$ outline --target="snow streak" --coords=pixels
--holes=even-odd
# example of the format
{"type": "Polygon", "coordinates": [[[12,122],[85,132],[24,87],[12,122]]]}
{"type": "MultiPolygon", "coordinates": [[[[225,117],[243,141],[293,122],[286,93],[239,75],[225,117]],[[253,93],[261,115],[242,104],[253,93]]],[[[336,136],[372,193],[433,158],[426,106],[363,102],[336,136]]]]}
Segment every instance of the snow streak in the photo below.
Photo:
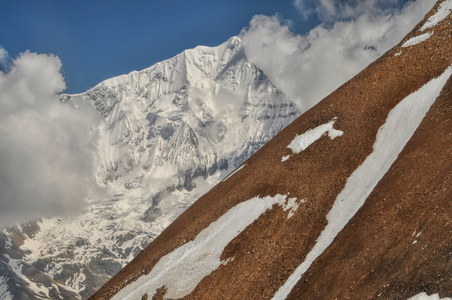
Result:
{"type": "Polygon", "coordinates": [[[427,32],[427,33],[414,37],[406,41],[401,47],[409,47],[420,43],[426,40],[431,37],[432,33],[433,32],[427,32]]]}
{"type": "Polygon", "coordinates": [[[361,207],[369,195],[397,158],[420,124],[426,114],[441,92],[452,72],[452,65],[439,77],[432,80],[417,91],[405,98],[395,107],[389,113],[385,123],[380,127],[373,147],[373,151],[360,166],[356,169],[348,179],[344,188],[337,197],[332,208],[327,216],[328,224],[318,238],[313,248],[308,254],[305,260],[295,271],[273,297],[273,299],[285,299],[302,276],[310,267],[314,260],[318,258],[361,207]]]}
{"type": "Polygon", "coordinates": [[[435,26],[449,15],[452,10],[452,0],[447,0],[443,2],[442,2],[437,12],[427,20],[420,30],[423,31],[434,26],[435,26]]]}
{"type": "Polygon", "coordinates": [[[282,206],[285,211],[289,209],[289,218],[297,207],[294,199],[281,195],[262,198],[256,197],[236,205],[198,234],[194,240],[183,245],[160,259],[149,274],[141,277],[136,281],[128,285],[112,298],[121,300],[134,299],[140,299],[146,292],[151,298],[157,288],[165,285],[167,289],[166,298],[173,299],[181,298],[191,293],[203,278],[207,276],[221,265],[229,261],[220,261],[220,257],[225,247],[238,235],[275,204],[282,206]]]}
{"type": "MultiPolygon", "coordinates": [[[[336,120],[336,117],[328,123],[323,124],[315,128],[311,129],[300,135],[296,135],[295,137],[287,147],[292,150],[293,154],[297,154],[303,151],[307,148],[313,143],[322,137],[326,132],[332,141],[335,138],[343,135],[342,131],[334,129],[333,126],[336,120]]],[[[281,160],[283,162],[289,159],[291,155],[283,156],[281,160]]]]}

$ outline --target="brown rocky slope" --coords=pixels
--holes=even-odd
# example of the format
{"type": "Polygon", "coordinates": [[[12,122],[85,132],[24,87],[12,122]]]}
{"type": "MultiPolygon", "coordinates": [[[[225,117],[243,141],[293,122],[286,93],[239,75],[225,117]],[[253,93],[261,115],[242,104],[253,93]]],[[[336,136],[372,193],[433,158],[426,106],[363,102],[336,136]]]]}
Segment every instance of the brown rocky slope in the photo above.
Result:
{"type": "MultiPolygon", "coordinates": [[[[402,42],[291,124],[243,164],[243,168],[222,182],[201,198],[173,223],[129,264],[96,293],[91,299],[109,299],[122,289],[127,289],[139,278],[150,272],[162,258],[194,240],[206,228],[239,204],[256,197],[288,195],[295,200],[298,207],[290,218],[283,205],[274,205],[268,209],[229,242],[221,253],[221,264],[197,283],[196,287],[182,295],[188,299],[271,299],[280,288],[306,259],[329,222],[327,216],[348,180],[373,152],[379,130],[386,122],[389,114],[401,101],[444,73],[452,63],[452,14],[428,29],[420,30],[428,18],[434,15],[447,0],[438,2],[430,13],[402,42]],[[335,129],[344,133],[332,139],[326,133],[297,155],[288,146],[294,138],[333,120],[335,129]],[[403,48],[404,42],[420,40],[411,38],[432,32],[426,40],[403,48]],[[285,161],[281,161],[286,155],[292,155],[285,161]]],[[[287,299],[406,299],[422,292],[429,294],[439,293],[441,297],[452,296],[452,155],[452,79],[449,79],[413,134],[390,167],[375,187],[371,187],[364,203],[308,268],[290,291],[287,299]]],[[[162,298],[168,290],[162,280],[158,295],[162,298]]],[[[133,299],[140,299],[146,293],[138,292],[133,299]]],[[[145,291],[150,300],[155,289],[145,291]]]]}

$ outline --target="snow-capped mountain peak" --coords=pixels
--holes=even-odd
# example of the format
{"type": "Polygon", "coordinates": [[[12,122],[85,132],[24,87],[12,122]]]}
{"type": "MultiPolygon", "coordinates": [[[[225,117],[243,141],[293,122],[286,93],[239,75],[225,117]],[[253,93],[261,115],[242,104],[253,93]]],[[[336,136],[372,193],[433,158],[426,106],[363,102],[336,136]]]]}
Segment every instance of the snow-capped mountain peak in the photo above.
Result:
{"type": "MultiPolygon", "coordinates": [[[[105,120],[97,129],[99,136],[97,152],[93,154],[97,162],[96,179],[109,196],[99,198],[98,194],[92,196],[84,213],[77,217],[44,218],[36,222],[37,230],[29,237],[25,237],[17,247],[21,251],[22,262],[35,267],[48,277],[68,287],[70,294],[76,292],[83,298],[88,296],[134,257],[181,213],[197,199],[263,145],[278,132],[296,118],[299,112],[295,104],[285,97],[246,56],[243,43],[239,38],[233,37],[218,47],[200,46],[186,51],[143,70],[105,80],[86,92],[75,95],[61,95],[63,101],[85,101],[93,104],[105,120]]],[[[11,235],[11,229],[3,232],[5,238],[11,235]]]]}

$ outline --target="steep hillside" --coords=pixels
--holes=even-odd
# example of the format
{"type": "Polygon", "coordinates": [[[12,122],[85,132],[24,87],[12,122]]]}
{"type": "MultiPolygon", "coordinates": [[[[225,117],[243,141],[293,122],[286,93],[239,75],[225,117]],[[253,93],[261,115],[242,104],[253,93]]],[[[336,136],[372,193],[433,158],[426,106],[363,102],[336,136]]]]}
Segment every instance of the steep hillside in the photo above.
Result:
{"type": "Polygon", "coordinates": [[[97,292],[91,299],[271,299],[399,299],[436,294],[442,297],[452,297],[452,218],[451,214],[452,136],[452,65],[452,0],[440,1],[419,25],[397,46],[296,120],[241,165],[239,169],[198,200],[176,220],[128,265],[97,292]]]}
{"type": "Polygon", "coordinates": [[[0,276],[0,290],[22,299],[58,299],[87,298],[132,259],[181,213],[197,199],[258,149],[299,115],[299,109],[269,81],[263,72],[247,59],[242,42],[235,36],[218,47],[196,47],[144,70],[106,80],[87,92],[76,95],[62,95],[62,101],[91,101],[106,121],[99,127],[98,152],[92,154],[97,160],[96,178],[105,193],[91,195],[89,205],[79,217],[42,218],[29,226],[14,226],[0,230],[0,261],[2,265],[0,276]],[[52,294],[54,282],[68,293],[52,294]],[[38,278],[25,272],[32,267],[38,278]],[[23,281],[14,280],[19,276],[23,281]]]}

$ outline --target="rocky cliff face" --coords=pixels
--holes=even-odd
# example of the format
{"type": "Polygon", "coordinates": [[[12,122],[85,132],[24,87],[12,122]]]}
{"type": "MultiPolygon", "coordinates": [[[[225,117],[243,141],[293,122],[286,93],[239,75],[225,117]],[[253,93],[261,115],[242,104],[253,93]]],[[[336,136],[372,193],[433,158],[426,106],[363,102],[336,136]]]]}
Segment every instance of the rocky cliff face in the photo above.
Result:
{"type": "Polygon", "coordinates": [[[141,299],[145,298],[224,299],[378,299],[420,299],[437,293],[441,297],[451,297],[452,251],[451,187],[452,161],[451,109],[452,71],[452,0],[440,1],[426,17],[401,43],[287,127],[241,165],[240,169],[216,186],[192,205],[128,265],[97,292],[91,299],[141,299]]]}
{"type": "Polygon", "coordinates": [[[33,238],[35,234],[39,231],[39,227],[36,222],[31,222],[22,224],[18,226],[12,226],[0,233],[0,299],[23,299],[30,300],[39,298],[44,299],[55,299],[76,298],[77,294],[66,287],[62,284],[48,277],[45,273],[22,259],[28,254],[19,247],[23,245],[24,240],[33,238]]]}
{"type": "Polygon", "coordinates": [[[4,248],[0,254],[0,262],[4,264],[0,290],[15,297],[23,297],[15,291],[20,290],[37,299],[57,299],[86,298],[130,261],[183,211],[299,115],[299,111],[293,102],[287,99],[246,56],[241,40],[234,37],[218,47],[197,47],[146,69],[107,80],[88,91],[77,95],[62,95],[62,101],[87,101],[93,104],[106,121],[99,128],[98,153],[93,153],[98,165],[96,178],[109,196],[101,199],[93,195],[85,212],[77,217],[45,218],[34,223],[32,232],[24,231],[20,226],[3,229],[0,238],[10,242],[18,254],[13,257],[4,248]],[[42,284],[37,282],[24,272],[30,265],[41,278],[42,284]],[[15,275],[27,281],[13,290],[15,275]],[[51,294],[53,283],[65,292],[51,294]],[[14,240],[16,230],[24,236],[19,241],[14,240]]]}

